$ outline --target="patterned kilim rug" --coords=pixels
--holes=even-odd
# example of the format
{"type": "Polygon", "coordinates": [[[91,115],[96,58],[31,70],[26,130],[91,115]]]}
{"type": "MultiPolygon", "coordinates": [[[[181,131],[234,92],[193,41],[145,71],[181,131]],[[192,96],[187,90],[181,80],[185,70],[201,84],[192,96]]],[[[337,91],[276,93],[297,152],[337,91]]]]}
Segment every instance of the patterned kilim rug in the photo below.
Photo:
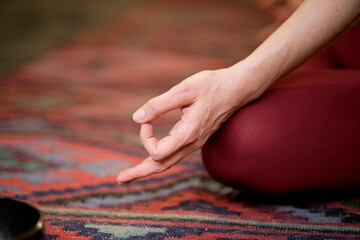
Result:
{"type": "MultiPolygon", "coordinates": [[[[0,83],[0,195],[17,198],[38,206],[45,214],[45,229],[46,239],[270,239],[360,239],[360,197],[333,196],[314,199],[310,194],[305,202],[292,199],[277,198],[271,200],[243,194],[213,181],[205,172],[198,153],[185,158],[182,162],[165,173],[160,174],[122,186],[116,184],[116,176],[121,170],[138,163],[147,156],[138,139],[139,126],[132,122],[131,114],[148,99],[166,90],[184,78],[201,70],[225,67],[246,56],[254,47],[251,37],[255,31],[266,24],[266,20],[246,1],[162,1],[147,2],[132,9],[102,28],[78,36],[68,43],[48,51],[24,65],[0,83]]],[[[165,134],[178,115],[171,113],[156,123],[156,129],[160,135],[165,134]]]]}

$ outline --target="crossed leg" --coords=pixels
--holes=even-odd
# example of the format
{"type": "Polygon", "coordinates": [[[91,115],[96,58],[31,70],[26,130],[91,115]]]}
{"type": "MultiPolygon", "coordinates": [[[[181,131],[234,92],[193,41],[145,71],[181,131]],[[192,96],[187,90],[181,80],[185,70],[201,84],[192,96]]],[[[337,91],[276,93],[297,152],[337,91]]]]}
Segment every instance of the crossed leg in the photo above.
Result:
{"type": "Polygon", "coordinates": [[[273,86],[260,98],[254,102],[240,109],[209,139],[202,149],[203,162],[210,175],[222,183],[238,188],[267,193],[284,193],[317,190],[360,189],[360,70],[343,70],[317,69],[319,70],[296,71],[290,74],[273,86]]]}

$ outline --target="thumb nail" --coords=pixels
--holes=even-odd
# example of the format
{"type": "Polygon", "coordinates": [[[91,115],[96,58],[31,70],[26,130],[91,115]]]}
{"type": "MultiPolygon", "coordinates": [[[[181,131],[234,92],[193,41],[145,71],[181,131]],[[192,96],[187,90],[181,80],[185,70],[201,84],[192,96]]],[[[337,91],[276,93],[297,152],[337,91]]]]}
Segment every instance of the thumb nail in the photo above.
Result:
{"type": "Polygon", "coordinates": [[[138,122],[144,119],[145,119],[145,111],[142,109],[140,109],[136,111],[133,115],[133,120],[136,122],[138,122]]]}

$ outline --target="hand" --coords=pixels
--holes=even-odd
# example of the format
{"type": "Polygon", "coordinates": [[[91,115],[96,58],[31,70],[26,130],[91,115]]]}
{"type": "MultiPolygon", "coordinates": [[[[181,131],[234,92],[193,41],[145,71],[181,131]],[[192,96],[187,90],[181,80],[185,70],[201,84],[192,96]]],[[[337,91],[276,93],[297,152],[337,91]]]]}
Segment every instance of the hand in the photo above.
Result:
{"type": "Polygon", "coordinates": [[[356,0],[340,1],[333,0],[331,1],[304,1],[294,14],[252,53],[244,60],[229,68],[215,71],[204,71],[190,77],[163,94],[149,101],[134,114],[134,120],[142,125],[140,133],[141,140],[150,156],[137,166],[123,171],[118,176],[117,181],[121,183],[128,182],[157,173],[162,172],[171,167],[186,155],[200,148],[205,142],[221,125],[228,117],[240,107],[260,96],[266,89],[279,78],[294,69],[325,46],[359,22],[360,1],[356,0]],[[161,116],[167,112],[179,108],[183,115],[166,137],[160,140],[154,139],[151,121],[161,116]]]}
{"type": "Polygon", "coordinates": [[[163,94],[150,100],[137,111],[133,116],[134,120],[141,124],[140,136],[142,143],[150,156],[137,166],[123,171],[118,175],[117,180],[120,183],[128,183],[134,180],[165,171],[182,159],[185,156],[199,149],[206,141],[238,107],[249,101],[253,92],[245,83],[247,81],[240,81],[234,72],[228,69],[222,69],[215,71],[206,71],[200,72],[186,79],[163,94]],[[166,137],[159,140],[154,137],[153,130],[152,121],[160,117],[166,113],[175,109],[180,109],[182,114],[181,118],[173,127],[166,137]]]}

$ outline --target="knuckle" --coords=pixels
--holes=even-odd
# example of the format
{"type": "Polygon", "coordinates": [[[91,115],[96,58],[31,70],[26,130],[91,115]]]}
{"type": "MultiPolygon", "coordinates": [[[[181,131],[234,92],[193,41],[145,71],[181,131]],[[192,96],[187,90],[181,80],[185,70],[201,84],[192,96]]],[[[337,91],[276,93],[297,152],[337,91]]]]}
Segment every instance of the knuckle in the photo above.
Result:
{"type": "Polygon", "coordinates": [[[162,166],[160,166],[157,171],[157,173],[161,173],[167,170],[169,168],[162,166]]]}
{"type": "Polygon", "coordinates": [[[190,130],[187,137],[187,143],[196,143],[200,137],[201,135],[201,128],[199,128],[194,125],[194,127],[193,125],[191,130],[190,128],[190,130]]]}
{"type": "Polygon", "coordinates": [[[156,173],[161,173],[167,170],[168,169],[170,168],[168,167],[163,164],[156,162],[157,166],[155,167],[157,168],[156,173]]]}
{"type": "Polygon", "coordinates": [[[160,153],[158,152],[154,152],[150,154],[152,159],[156,162],[160,162],[158,161],[162,160],[162,157],[160,153]]]}
{"type": "Polygon", "coordinates": [[[203,143],[202,141],[196,141],[193,146],[195,148],[192,150],[197,150],[202,147],[203,143]]]}
{"type": "Polygon", "coordinates": [[[163,151],[161,151],[157,148],[151,152],[150,155],[152,159],[156,162],[159,162],[165,159],[168,154],[169,153],[167,153],[163,151]]]}
{"type": "Polygon", "coordinates": [[[157,107],[158,109],[157,105],[158,105],[156,100],[154,99],[152,99],[148,101],[145,105],[146,114],[150,117],[155,117],[157,116],[156,112],[157,114],[157,107]]]}
{"type": "Polygon", "coordinates": [[[190,82],[187,78],[186,80],[184,80],[177,85],[176,91],[178,95],[183,96],[187,96],[192,93],[193,89],[193,87],[192,87],[190,82]]]}
{"type": "Polygon", "coordinates": [[[204,71],[200,71],[198,74],[198,76],[202,78],[211,77],[213,72],[215,71],[207,70],[202,70],[204,71]]]}
{"type": "Polygon", "coordinates": [[[197,133],[195,132],[192,133],[191,132],[187,138],[186,143],[189,144],[194,144],[196,141],[198,137],[197,133]]]}
{"type": "Polygon", "coordinates": [[[190,147],[190,151],[193,152],[194,152],[201,148],[203,144],[202,143],[201,141],[195,141],[190,147]]]}
{"type": "Polygon", "coordinates": [[[202,70],[204,71],[200,71],[199,74],[203,75],[207,75],[212,72],[209,70],[202,70]]]}
{"type": "Polygon", "coordinates": [[[200,149],[205,142],[205,137],[203,135],[203,131],[201,129],[195,128],[188,137],[187,142],[187,143],[192,151],[196,151],[196,150],[200,149]]]}

